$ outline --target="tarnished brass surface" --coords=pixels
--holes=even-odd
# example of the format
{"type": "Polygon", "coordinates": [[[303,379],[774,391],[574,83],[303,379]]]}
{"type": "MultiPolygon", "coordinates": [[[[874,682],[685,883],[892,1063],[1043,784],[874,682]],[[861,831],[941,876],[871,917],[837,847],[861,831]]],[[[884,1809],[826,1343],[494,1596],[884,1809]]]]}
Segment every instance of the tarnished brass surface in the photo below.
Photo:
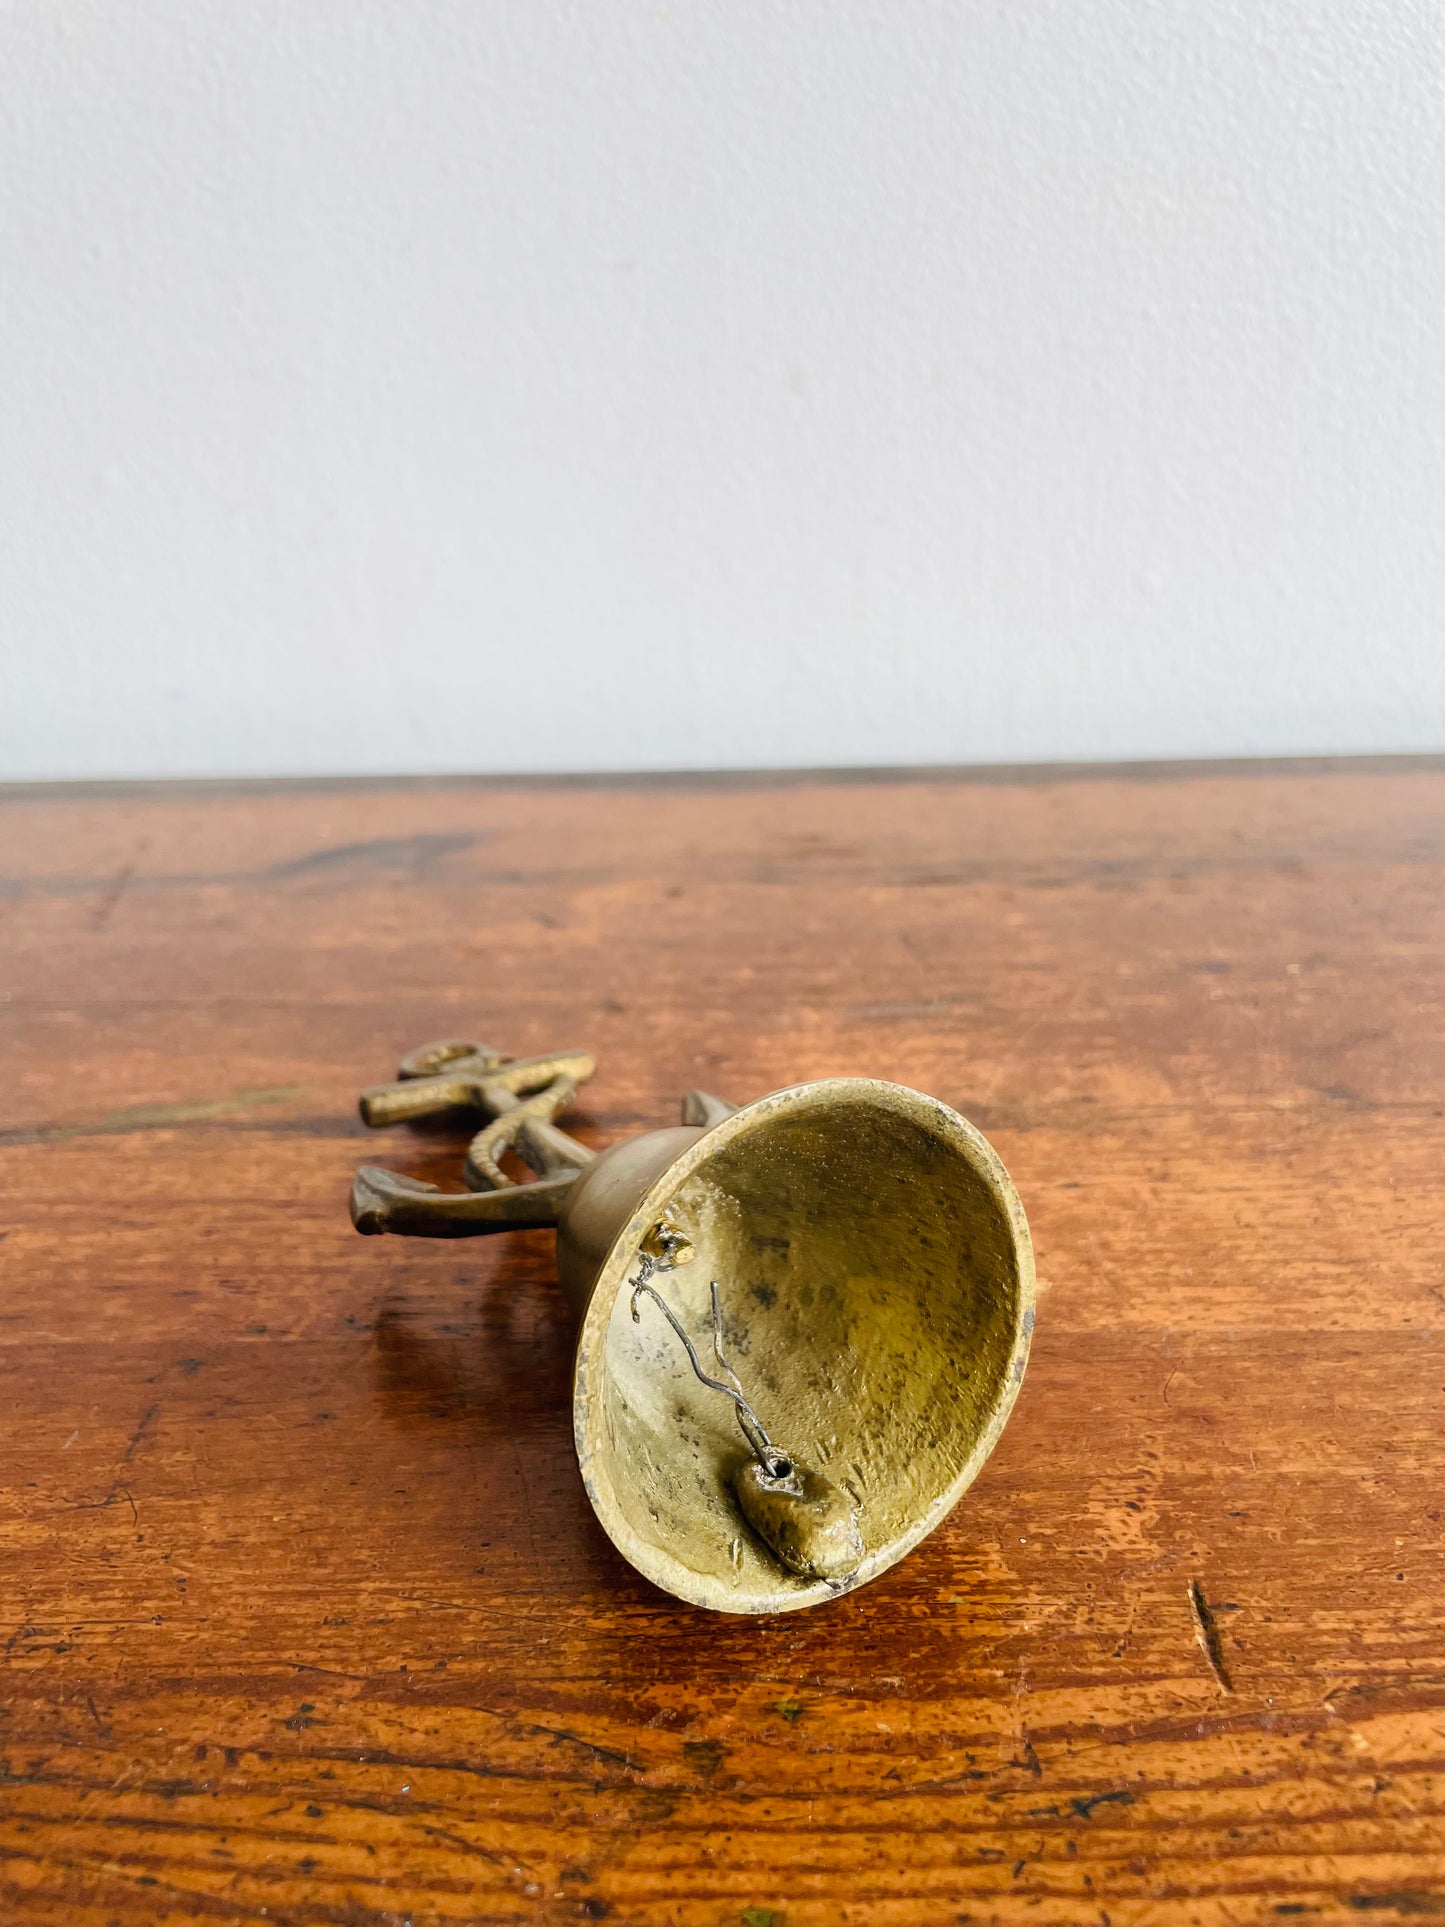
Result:
{"type": "MultiPolygon", "coordinates": [[[[943,1518],[980,1469],[1005,1424],[1025,1368],[1034,1313],[1033,1255],[1022,1205],[998,1157],[977,1130],[939,1101],[879,1080],[844,1077],[795,1086],[740,1109],[698,1092],[684,1100],[684,1125],[648,1133],[593,1155],[550,1122],[594,1065],[585,1052],[514,1061],[484,1047],[451,1043],[408,1058],[401,1083],[366,1093],[362,1116],[375,1124],[462,1106],[488,1118],[467,1159],[469,1193],[452,1196],[368,1166],[357,1175],[352,1214],[360,1230],[462,1235],[555,1221],[560,1278],[580,1325],[574,1376],[574,1433],[586,1490],[602,1524],[625,1557],[663,1589],[703,1607],[742,1613],[785,1611],[817,1603],[886,1571],[943,1518]],[[633,1322],[626,1287],[666,1223],[688,1241],[694,1260],[667,1274],[669,1303],[690,1329],[706,1328],[710,1282],[720,1283],[727,1344],[770,1433],[811,1477],[835,1487],[855,1512],[860,1543],[785,1567],[748,1526],[737,1484],[750,1460],[727,1403],[698,1382],[664,1321],[633,1322]],[[539,1174],[534,1184],[512,1184],[495,1162],[505,1145],[539,1174]]],[[[825,1525],[822,1483],[809,1492],[825,1525]]]]}

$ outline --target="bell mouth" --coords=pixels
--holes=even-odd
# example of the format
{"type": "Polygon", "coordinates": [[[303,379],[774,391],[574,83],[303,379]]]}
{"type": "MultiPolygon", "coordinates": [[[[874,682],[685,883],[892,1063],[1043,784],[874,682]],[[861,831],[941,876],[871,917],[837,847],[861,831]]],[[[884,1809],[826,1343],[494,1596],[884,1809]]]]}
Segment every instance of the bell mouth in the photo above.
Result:
{"type": "Polygon", "coordinates": [[[1034,1312],[1033,1252],[1022,1204],[996,1152],[973,1126],[942,1103],[898,1085],[852,1077],[793,1086],[735,1112],[685,1148],[645,1194],[608,1251],[581,1326],[574,1376],[574,1432],[584,1484],[600,1522],[622,1554],[658,1587],[697,1606],[739,1614],[790,1611],[819,1603],[881,1575],[940,1523],[980,1470],[1009,1415],[1025,1369],[1034,1312]],[[699,1383],[663,1314],[643,1302],[634,1322],[631,1289],[642,1239],[664,1217],[688,1237],[696,1258],[653,1279],[702,1352],[711,1350],[710,1284],[718,1283],[727,1356],[776,1446],[840,1486],[854,1501],[865,1554],[846,1582],[807,1580],[788,1574],[742,1519],[731,1481],[750,1456],[729,1400],[699,1383]]]}

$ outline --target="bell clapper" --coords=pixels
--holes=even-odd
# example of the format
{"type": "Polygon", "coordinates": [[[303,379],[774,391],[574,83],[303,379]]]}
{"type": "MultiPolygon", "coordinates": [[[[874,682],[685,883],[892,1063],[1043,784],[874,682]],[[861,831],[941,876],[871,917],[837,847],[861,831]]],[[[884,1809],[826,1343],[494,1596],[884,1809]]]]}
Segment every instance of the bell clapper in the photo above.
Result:
{"type": "Polygon", "coordinates": [[[722,1350],[722,1320],[718,1284],[711,1283],[713,1350],[722,1379],[710,1376],[704,1369],[691,1338],[667,1302],[650,1282],[653,1276],[693,1257],[693,1248],[674,1227],[658,1225],[645,1238],[632,1288],[631,1317],[639,1323],[638,1298],[648,1296],[658,1305],[684,1347],[699,1382],[733,1400],[740,1427],[753,1454],[733,1478],[734,1493],[744,1517],[782,1565],[802,1577],[841,1586],[854,1576],[864,1554],[854,1509],[843,1492],[823,1474],[797,1463],[773,1444],[722,1350]]]}

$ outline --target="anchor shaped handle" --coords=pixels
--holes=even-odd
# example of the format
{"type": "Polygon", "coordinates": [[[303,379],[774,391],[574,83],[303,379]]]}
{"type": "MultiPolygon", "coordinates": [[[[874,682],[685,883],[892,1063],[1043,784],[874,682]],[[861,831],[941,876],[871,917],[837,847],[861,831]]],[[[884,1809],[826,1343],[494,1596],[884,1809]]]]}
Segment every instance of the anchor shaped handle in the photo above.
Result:
{"type": "Polygon", "coordinates": [[[555,1224],[563,1198],[596,1154],[550,1122],[596,1069],[595,1059],[583,1050],[514,1059],[489,1045],[455,1040],[419,1047],[401,1061],[398,1081],[365,1090],[359,1102],[363,1121],[373,1127],[436,1116],[455,1110],[478,1112],[487,1120],[469,1146],[465,1168],[466,1192],[448,1194],[432,1184],[369,1165],[358,1170],[352,1190],[352,1223],[363,1233],[391,1232],[427,1236],[471,1236],[493,1231],[555,1224]],[[497,1159],[510,1148],[536,1173],[536,1182],[518,1184],[502,1171],[497,1159]]]}
{"type": "MultiPolygon", "coordinates": [[[[469,1145],[464,1171],[466,1192],[443,1192],[436,1185],[369,1164],[359,1168],[350,1199],[353,1225],[361,1233],[459,1237],[554,1225],[568,1193],[597,1154],[551,1122],[596,1070],[596,1058],[579,1049],[528,1058],[513,1058],[486,1044],[454,1040],[419,1047],[401,1060],[398,1081],[364,1090],[359,1107],[363,1121],[373,1128],[460,1111],[480,1113],[486,1121],[469,1145]],[[509,1149],[535,1174],[532,1182],[518,1183],[501,1170],[498,1160],[509,1149]]],[[[735,1108],[710,1094],[690,1090],[683,1102],[684,1124],[712,1125],[735,1108]]]]}

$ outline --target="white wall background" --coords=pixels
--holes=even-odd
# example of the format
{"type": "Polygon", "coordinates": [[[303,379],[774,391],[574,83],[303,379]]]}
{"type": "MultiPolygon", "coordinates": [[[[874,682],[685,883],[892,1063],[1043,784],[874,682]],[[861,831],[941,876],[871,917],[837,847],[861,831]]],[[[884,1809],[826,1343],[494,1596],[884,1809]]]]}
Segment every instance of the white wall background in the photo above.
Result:
{"type": "Polygon", "coordinates": [[[908,763],[1445,747],[1445,7],[1431,0],[404,0],[0,0],[0,771],[12,776],[908,763]]]}

